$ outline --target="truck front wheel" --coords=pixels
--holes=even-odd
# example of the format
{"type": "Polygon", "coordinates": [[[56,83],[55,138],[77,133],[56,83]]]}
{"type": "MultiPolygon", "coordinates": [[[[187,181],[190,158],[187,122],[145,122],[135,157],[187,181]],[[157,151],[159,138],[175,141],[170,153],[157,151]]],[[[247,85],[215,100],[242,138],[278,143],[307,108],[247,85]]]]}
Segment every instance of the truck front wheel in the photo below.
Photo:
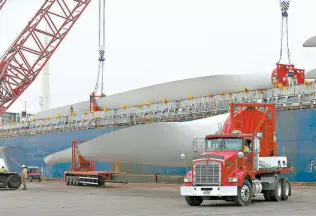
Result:
{"type": "Polygon", "coordinates": [[[250,204],[251,203],[252,195],[252,190],[251,185],[248,180],[244,180],[244,181],[243,185],[238,187],[237,190],[237,198],[236,196],[235,201],[238,205],[242,206],[246,206],[250,204]]]}
{"type": "Polygon", "coordinates": [[[185,199],[188,205],[193,206],[197,206],[201,205],[203,201],[202,197],[194,196],[186,196],[185,199]]]}

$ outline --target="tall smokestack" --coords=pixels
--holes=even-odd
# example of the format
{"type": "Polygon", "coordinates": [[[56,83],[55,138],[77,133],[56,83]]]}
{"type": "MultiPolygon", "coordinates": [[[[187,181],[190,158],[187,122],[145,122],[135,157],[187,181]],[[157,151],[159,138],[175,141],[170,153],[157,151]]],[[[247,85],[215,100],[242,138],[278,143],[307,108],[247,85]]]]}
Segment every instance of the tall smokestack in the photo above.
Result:
{"type": "MultiPolygon", "coordinates": [[[[49,60],[44,67],[42,73],[42,96],[40,96],[40,109],[41,111],[45,111],[50,109],[50,100],[49,83],[49,60]]],[[[48,45],[48,37],[49,36],[45,35],[45,42],[46,48],[48,45]]],[[[48,29],[48,25],[46,23],[46,30],[48,29]]]]}

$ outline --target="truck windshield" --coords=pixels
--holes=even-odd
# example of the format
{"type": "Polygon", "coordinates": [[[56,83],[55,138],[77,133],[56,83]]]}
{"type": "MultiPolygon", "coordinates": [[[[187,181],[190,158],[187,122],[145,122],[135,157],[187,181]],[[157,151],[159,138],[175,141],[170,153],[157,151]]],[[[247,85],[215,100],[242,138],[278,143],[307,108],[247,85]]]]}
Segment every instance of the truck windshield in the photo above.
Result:
{"type": "Polygon", "coordinates": [[[206,139],[205,142],[205,151],[223,150],[227,150],[236,151],[242,150],[242,139],[240,138],[216,138],[212,139],[206,139]]]}

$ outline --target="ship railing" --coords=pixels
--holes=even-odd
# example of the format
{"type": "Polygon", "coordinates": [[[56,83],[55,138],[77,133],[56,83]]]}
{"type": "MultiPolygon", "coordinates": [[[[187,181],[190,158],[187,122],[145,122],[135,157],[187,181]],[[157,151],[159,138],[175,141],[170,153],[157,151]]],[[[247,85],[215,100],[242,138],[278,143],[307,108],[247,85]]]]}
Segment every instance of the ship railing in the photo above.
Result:
{"type": "MultiPolygon", "coordinates": [[[[151,120],[151,122],[167,121],[186,120],[197,118],[196,114],[197,115],[204,115],[201,117],[205,117],[207,115],[214,115],[226,112],[228,111],[228,103],[220,103],[216,105],[212,105],[202,113],[199,109],[203,109],[203,107],[193,106],[185,107],[177,109],[169,110],[165,110],[158,112],[146,113],[146,120],[151,120]]],[[[129,121],[132,119],[127,115],[120,115],[118,116],[104,116],[86,120],[85,123],[81,119],[67,118],[61,118],[65,121],[59,121],[55,125],[55,129],[58,129],[58,132],[66,131],[71,130],[75,130],[86,129],[88,125],[95,127],[102,126],[115,125],[122,124],[120,125],[128,124],[130,125],[139,123],[139,120],[144,120],[134,117],[133,121],[129,121]],[[85,124],[86,128],[79,127],[84,126],[85,124]],[[100,121],[96,121],[99,119],[100,121]]],[[[47,121],[41,120],[43,121],[31,122],[28,133],[26,129],[26,134],[29,135],[38,134],[48,132],[55,132],[52,129],[53,122],[49,123],[47,121]]],[[[5,131],[4,135],[10,136],[19,135],[25,135],[24,129],[21,132],[21,127],[14,128],[12,126],[7,130],[3,130],[5,131]],[[19,130],[15,130],[18,128],[19,130]]],[[[147,121],[146,123],[151,123],[147,121]]]]}
{"type": "Polygon", "coordinates": [[[157,110],[139,109],[129,113],[124,113],[120,110],[113,113],[99,112],[91,114],[80,114],[73,116],[61,116],[57,118],[45,119],[41,119],[34,121],[28,121],[23,123],[7,124],[0,126],[0,133],[1,137],[28,135],[76,130],[85,130],[91,128],[102,127],[114,125],[132,125],[165,121],[172,121],[196,119],[224,113],[228,111],[230,102],[266,102],[276,104],[277,108],[282,109],[292,108],[293,109],[299,108],[314,107],[316,99],[315,92],[315,85],[304,87],[299,87],[292,89],[277,89],[267,90],[264,95],[258,92],[237,93],[233,95],[222,95],[220,101],[218,96],[210,98],[206,97],[187,101],[174,103],[175,106],[157,106],[157,110]]]}
{"type": "MultiPolygon", "coordinates": [[[[199,105],[190,106],[177,109],[168,110],[164,110],[159,112],[146,113],[146,117],[140,118],[136,118],[140,115],[134,115],[134,118],[129,118],[129,115],[109,116],[98,117],[90,121],[86,121],[95,127],[100,126],[114,125],[123,124],[135,124],[139,123],[144,120],[152,120],[144,123],[149,123],[162,121],[166,121],[187,120],[193,118],[195,118],[194,114],[201,114],[199,110],[199,105]],[[98,118],[101,119],[101,125],[96,123],[98,118]]],[[[45,132],[53,132],[50,125],[44,121],[31,122],[27,135],[37,134],[45,132]]],[[[77,130],[81,129],[79,125],[85,125],[81,121],[74,119],[69,119],[61,118],[64,120],[60,126],[58,131],[77,130]]],[[[207,112],[203,112],[203,116],[208,113],[212,115],[216,114],[218,112],[225,112],[225,104],[218,104],[218,106],[210,106],[211,110],[204,109],[207,112]]],[[[9,132],[9,134],[3,134],[10,136],[17,135],[20,131],[13,130],[10,128],[10,130],[5,130],[5,132],[9,132]],[[11,132],[15,131],[15,133],[11,132]]],[[[60,124],[55,124],[56,126],[60,124]]],[[[53,121],[51,124],[54,124],[53,121]]]]}

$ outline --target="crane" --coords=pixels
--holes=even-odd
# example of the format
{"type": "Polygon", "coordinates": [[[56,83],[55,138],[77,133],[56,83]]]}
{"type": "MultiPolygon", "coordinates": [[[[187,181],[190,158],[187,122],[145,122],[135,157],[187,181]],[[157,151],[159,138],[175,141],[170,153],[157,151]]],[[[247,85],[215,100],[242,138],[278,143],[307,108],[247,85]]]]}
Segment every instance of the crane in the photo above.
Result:
{"type": "Polygon", "coordinates": [[[46,0],[32,19],[27,24],[18,37],[0,59],[0,116],[11,106],[32,83],[63,40],[90,3],[92,0],[46,0]],[[48,39],[46,44],[45,38],[48,39]]]}
{"type": "Polygon", "coordinates": [[[96,100],[98,98],[102,98],[106,96],[103,92],[103,80],[104,72],[105,52],[105,4],[105,0],[99,0],[99,56],[98,60],[99,64],[97,77],[96,84],[94,90],[91,94],[90,97],[90,111],[93,112],[97,111],[101,111],[101,108],[97,105],[96,100]],[[100,74],[101,76],[101,81],[100,94],[97,94],[98,89],[100,80],[100,74]]]}
{"type": "Polygon", "coordinates": [[[7,0],[0,0],[0,11],[4,5],[5,4],[7,0]]]}

